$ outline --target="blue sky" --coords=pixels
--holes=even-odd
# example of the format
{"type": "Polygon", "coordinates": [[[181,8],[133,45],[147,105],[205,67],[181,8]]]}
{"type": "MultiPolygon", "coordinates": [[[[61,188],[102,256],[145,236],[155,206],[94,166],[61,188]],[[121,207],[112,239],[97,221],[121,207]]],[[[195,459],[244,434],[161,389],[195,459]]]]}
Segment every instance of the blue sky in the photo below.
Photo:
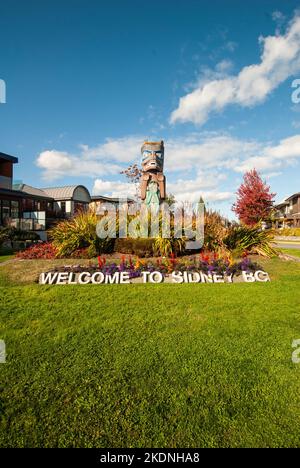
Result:
{"type": "Polygon", "coordinates": [[[141,143],[146,139],[165,139],[165,169],[168,189],[179,199],[197,200],[201,193],[211,206],[232,217],[230,209],[245,170],[255,166],[270,183],[278,201],[291,193],[300,191],[299,175],[300,147],[300,105],[291,101],[293,79],[300,78],[300,15],[296,1],[200,1],[188,0],[117,1],[65,0],[21,1],[0,2],[0,78],[6,82],[6,104],[0,104],[0,151],[19,156],[19,163],[15,170],[15,178],[38,187],[82,183],[95,193],[106,195],[130,194],[130,189],[119,172],[132,162],[139,161],[141,143]]]}

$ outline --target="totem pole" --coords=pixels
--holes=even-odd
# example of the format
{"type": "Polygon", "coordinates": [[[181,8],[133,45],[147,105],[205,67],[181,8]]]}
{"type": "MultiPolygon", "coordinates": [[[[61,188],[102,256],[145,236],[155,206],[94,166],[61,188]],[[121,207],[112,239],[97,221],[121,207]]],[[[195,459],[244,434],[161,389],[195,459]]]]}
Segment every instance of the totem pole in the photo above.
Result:
{"type": "Polygon", "coordinates": [[[166,184],[165,177],[163,173],[164,155],[164,141],[156,142],[151,142],[145,141],[141,148],[142,158],[141,192],[141,198],[145,205],[150,208],[158,209],[160,204],[166,198],[166,184]]]}

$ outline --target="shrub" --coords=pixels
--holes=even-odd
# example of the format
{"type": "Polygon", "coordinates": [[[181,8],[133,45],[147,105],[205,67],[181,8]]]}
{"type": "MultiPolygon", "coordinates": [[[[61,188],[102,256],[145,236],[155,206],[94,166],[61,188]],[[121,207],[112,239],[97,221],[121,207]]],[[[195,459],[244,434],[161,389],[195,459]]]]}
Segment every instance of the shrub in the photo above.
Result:
{"type": "Polygon", "coordinates": [[[26,249],[26,250],[17,253],[16,257],[20,259],[53,259],[57,256],[57,251],[53,244],[49,243],[40,243],[26,249]]]}
{"type": "Polygon", "coordinates": [[[154,249],[155,239],[151,238],[117,238],[115,242],[115,246],[114,251],[125,254],[132,254],[136,255],[140,257],[151,257],[154,253],[154,249]]]}
{"type": "Polygon", "coordinates": [[[8,228],[0,228],[0,249],[4,243],[9,240],[8,228]]]}
{"type": "Polygon", "coordinates": [[[26,241],[24,240],[36,241],[40,240],[40,236],[35,232],[31,231],[23,231],[19,229],[17,229],[13,227],[2,227],[4,228],[0,228],[0,243],[3,238],[5,240],[3,241],[10,240],[11,242],[16,241],[26,241]]]}
{"type": "Polygon", "coordinates": [[[228,230],[224,225],[224,221],[220,214],[215,211],[209,210],[205,212],[204,221],[204,242],[203,249],[216,252],[224,249],[224,240],[227,234],[228,230]]]}
{"type": "Polygon", "coordinates": [[[277,251],[271,246],[274,239],[274,235],[272,231],[267,231],[261,230],[259,225],[248,227],[243,225],[241,226],[235,226],[229,229],[227,235],[224,239],[224,245],[233,255],[238,256],[245,252],[252,252],[270,258],[278,255],[277,251]]]}
{"type": "Polygon", "coordinates": [[[154,251],[156,255],[167,256],[168,256],[173,253],[179,254],[180,253],[184,252],[185,248],[185,240],[181,238],[167,238],[157,237],[159,238],[155,239],[154,246],[154,251]]]}
{"type": "Polygon", "coordinates": [[[108,237],[105,239],[101,239],[97,236],[96,229],[98,220],[96,214],[91,212],[79,212],[74,218],[60,221],[49,232],[49,236],[57,250],[57,257],[66,257],[70,256],[79,249],[89,248],[88,256],[95,256],[102,253],[108,253],[113,250],[114,240],[108,237]]]}
{"type": "Polygon", "coordinates": [[[90,259],[95,257],[96,255],[93,249],[89,249],[91,248],[89,247],[86,248],[78,249],[71,253],[70,258],[77,259],[90,259]]]}

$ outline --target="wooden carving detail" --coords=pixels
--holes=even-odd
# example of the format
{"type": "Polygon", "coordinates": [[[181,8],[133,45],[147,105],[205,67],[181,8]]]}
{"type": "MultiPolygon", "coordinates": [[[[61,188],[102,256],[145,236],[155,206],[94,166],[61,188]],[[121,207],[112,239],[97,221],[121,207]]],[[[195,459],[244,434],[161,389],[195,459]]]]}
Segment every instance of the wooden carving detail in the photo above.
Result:
{"type": "Polygon", "coordinates": [[[165,199],[166,195],[166,181],[163,173],[164,157],[164,141],[154,142],[145,141],[141,149],[142,155],[142,165],[141,188],[141,198],[148,206],[153,205],[159,205],[161,201],[165,199]]]}

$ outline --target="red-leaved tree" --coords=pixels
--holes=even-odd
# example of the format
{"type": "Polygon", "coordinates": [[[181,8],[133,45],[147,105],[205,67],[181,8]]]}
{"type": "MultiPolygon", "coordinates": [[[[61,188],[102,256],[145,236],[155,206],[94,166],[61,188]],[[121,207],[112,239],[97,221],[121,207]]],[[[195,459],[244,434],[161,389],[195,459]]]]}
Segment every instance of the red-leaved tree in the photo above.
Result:
{"type": "Polygon", "coordinates": [[[261,220],[265,220],[269,218],[273,205],[275,194],[270,192],[270,187],[262,179],[256,169],[246,172],[244,176],[244,180],[237,192],[237,198],[236,202],[233,206],[232,209],[236,214],[241,222],[251,227],[261,220]]]}

